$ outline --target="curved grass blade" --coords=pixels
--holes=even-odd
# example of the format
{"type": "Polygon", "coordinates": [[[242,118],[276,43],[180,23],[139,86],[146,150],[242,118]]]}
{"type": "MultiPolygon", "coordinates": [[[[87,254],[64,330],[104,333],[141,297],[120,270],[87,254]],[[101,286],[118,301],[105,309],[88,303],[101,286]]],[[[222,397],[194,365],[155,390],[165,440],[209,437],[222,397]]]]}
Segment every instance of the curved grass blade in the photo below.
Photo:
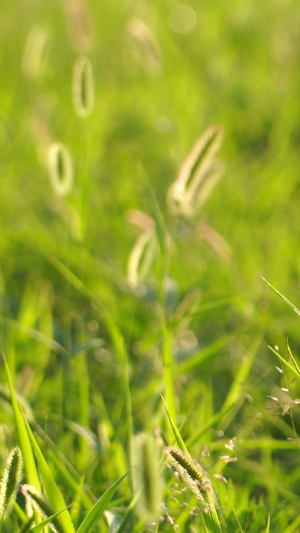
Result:
{"type": "Polygon", "coordinates": [[[297,529],[300,524],[300,514],[285,531],[285,533],[296,533],[298,529],[297,529]]]}
{"type": "Polygon", "coordinates": [[[300,316],[300,310],[289,300],[278,290],[269,282],[263,277],[262,278],[262,279],[278,296],[293,309],[295,313],[299,316],[300,316]]]}
{"type": "Polygon", "coordinates": [[[67,350],[60,344],[54,340],[39,331],[20,322],[0,315],[0,324],[2,324],[9,329],[19,331],[27,335],[38,342],[49,348],[59,355],[65,357],[68,355],[67,350]]]}
{"type": "Polygon", "coordinates": [[[100,519],[106,509],[114,494],[118,486],[127,475],[127,473],[118,480],[104,493],[91,510],[85,518],[79,527],[76,533],[88,533],[93,531],[93,529],[100,519]]]}
{"type": "Polygon", "coordinates": [[[27,421],[25,419],[25,423],[34,452],[37,459],[41,475],[47,496],[54,510],[62,513],[59,519],[63,533],[75,533],[75,530],[61,492],[57,485],[49,467],[27,421]]]}
{"type": "Polygon", "coordinates": [[[188,453],[188,451],[186,446],[175,423],[174,422],[170,414],[163,396],[161,394],[161,398],[163,402],[169,421],[175,437],[177,443],[179,447],[187,453],[188,453]]]}
{"type": "Polygon", "coordinates": [[[37,490],[40,490],[40,483],[36,467],[31,445],[23,415],[19,406],[13,386],[7,361],[5,356],[3,356],[7,378],[10,390],[11,396],[11,400],[14,412],[16,425],[19,438],[20,445],[22,450],[27,481],[32,485],[35,486],[37,490]]]}
{"type": "Polygon", "coordinates": [[[172,332],[168,328],[163,316],[162,328],[163,338],[163,357],[164,379],[165,391],[166,397],[166,401],[171,417],[175,422],[177,417],[174,384],[174,360],[173,347],[172,332]]]}
{"type": "Polygon", "coordinates": [[[64,511],[68,508],[66,506],[65,508],[61,510],[46,518],[29,530],[28,531],[27,533],[39,533],[44,529],[46,525],[50,523],[64,511]]]}
{"type": "Polygon", "coordinates": [[[31,527],[35,520],[35,516],[33,515],[26,523],[20,531],[20,533],[29,533],[31,527]]]}
{"type": "Polygon", "coordinates": [[[300,374],[298,368],[295,368],[278,353],[275,349],[270,346],[267,347],[280,359],[280,360],[293,374],[299,381],[300,379],[300,374]]]}
{"type": "Polygon", "coordinates": [[[134,513],[134,509],[137,503],[138,499],[140,495],[138,492],[134,497],[131,502],[127,508],[127,510],[120,524],[118,529],[118,533],[123,533],[126,529],[128,530],[127,526],[130,522],[131,518],[132,517],[134,513]]]}

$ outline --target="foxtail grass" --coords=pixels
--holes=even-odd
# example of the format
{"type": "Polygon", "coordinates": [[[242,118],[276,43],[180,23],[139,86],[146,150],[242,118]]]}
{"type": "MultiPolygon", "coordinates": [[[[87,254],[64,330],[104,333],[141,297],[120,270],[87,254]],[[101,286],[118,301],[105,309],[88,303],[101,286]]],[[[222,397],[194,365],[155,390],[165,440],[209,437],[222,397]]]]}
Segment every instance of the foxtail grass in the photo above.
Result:
{"type": "Polygon", "coordinates": [[[73,72],[73,99],[75,111],[78,116],[82,118],[89,116],[93,109],[94,105],[94,84],[92,63],[87,56],[79,56],[75,62],[73,72]]]}
{"type": "MultiPolygon", "coordinates": [[[[55,511],[50,504],[43,494],[32,486],[28,484],[24,484],[21,488],[21,491],[25,499],[27,512],[29,516],[32,516],[34,508],[43,518],[48,518],[55,514],[55,511]]],[[[64,530],[59,522],[56,518],[53,518],[53,521],[48,524],[54,533],[64,533],[64,530]]]]}
{"type": "Polygon", "coordinates": [[[151,28],[140,18],[132,18],[128,25],[128,32],[134,39],[137,46],[138,56],[141,63],[148,74],[153,75],[158,74],[162,68],[162,62],[160,48],[157,40],[151,28]]]}
{"type": "Polygon", "coordinates": [[[73,183],[73,165],[71,156],[69,150],[62,143],[56,142],[50,145],[48,156],[48,164],[50,179],[54,191],[57,195],[62,197],[67,195],[71,191],[73,183]]]}
{"type": "Polygon", "coordinates": [[[167,447],[167,453],[169,461],[174,470],[178,473],[187,486],[195,495],[199,501],[203,510],[207,512],[213,512],[216,504],[216,498],[214,490],[208,474],[202,466],[189,456],[189,454],[174,446],[167,447]]]}
{"type": "Polygon", "coordinates": [[[3,476],[1,480],[0,495],[0,529],[1,529],[4,518],[9,515],[15,502],[20,483],[22,477],[23,469],[23,460],[21,451],[19,447],[15,447],[10,453],[7,460],[3,476]]]}
{"type": "Polygon", "coordinates": [[[172,215],[180,215],[188,218],[195,215],[201,209],[221,175],[223,171],[223,165],[218,161],[216,161],[215,156],[221,145],[223,137],[223,128],[219,125],[215,125],[206,130],[193,147],[181,167],[177,178],[168,190],[167,201],[169,210],[172,215]]]}
{"type": "Polygon", "coordinates": [[[157,250],[157,244],[155,234],[149,231],[145,231],[140,236],[136,242],[130,254],[128,262],[127,273],[127,279],[128,283],[133,289],[143,282],[150,270],[155,255],[157,250]]]}

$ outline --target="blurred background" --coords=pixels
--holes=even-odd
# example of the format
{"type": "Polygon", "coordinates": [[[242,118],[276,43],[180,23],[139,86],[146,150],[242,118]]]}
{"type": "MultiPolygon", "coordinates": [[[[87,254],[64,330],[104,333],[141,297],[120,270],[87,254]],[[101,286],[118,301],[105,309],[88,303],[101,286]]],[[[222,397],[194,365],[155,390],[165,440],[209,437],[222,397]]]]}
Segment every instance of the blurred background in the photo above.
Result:
{"type": "MultiPolygon", "coordinates": [[[[295,355],[300,352],[299,317],[262,281],[262,275],[296,305],[300,306],[299,285],[300,120],[299,3],[293,0],[245,0],[161,1],[105,0],[98,2],[79,0],[2,1],[0,24],[0,188],[0,288],[1,294],[0,327],[1,350],[6,353],[19,392],[30,403],[37,419],[54,437],[67,419],[88,427],[103,440],[111,438],[108,419],[121,441],[123,400],[119,391],[120,365],[99,309],[107,309],[124,337],[130,360],[133,414],[137,430],[160,420],[162,316],[168,325],[178,365],[203,350],[212,349],[214,357],[177,377],[176,388],[178,413],[184,418],[193,406],[185,432],[219,410],[243,358],[253,353],[254,364],[242,388],[248,399],[239,420],[228,420],[228,434],[233,437],[247,427],[247,437],[268,433],[279,438],[294,437],[290,417],[270,417],[268,394],[276,397],[281,377],[274,367],[278,362],[267,346],[279,345],[280,353],[287,357],[287,338],[295,355]],[[168,208],[167,194],[197,139],[212,125],[221,125],[225,136],[217,155],[224,166],[222,176],[199,211],[187,217],[173,215],[168,208]],[[73,179],[69,191],[60,193],[53,181],[49,151],[54,142],[64,146],[71,159],[59,164],[71,166],[73,179]],[[155,227],[156,241],[140,271],[132,273],[148,244],[136,244],[143,231],[155,227]]],[[[66,432],[60,448],[67,450],[72,437],[66,432]]],[[[296,465],[290,455],[286,469],[296,465]]],[[[8,442],[14,440],[8,430],[4,431],[8,442]]]]}

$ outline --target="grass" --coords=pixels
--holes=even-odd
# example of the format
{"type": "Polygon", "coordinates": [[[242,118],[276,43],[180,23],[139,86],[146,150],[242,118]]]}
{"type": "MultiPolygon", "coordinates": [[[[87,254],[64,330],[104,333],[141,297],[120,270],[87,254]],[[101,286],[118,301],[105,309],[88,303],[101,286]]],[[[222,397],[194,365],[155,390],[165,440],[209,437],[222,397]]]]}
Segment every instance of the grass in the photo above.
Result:
{"type": "MultiPolygon", "coordinates": [[[[153,3],[126,0],[95,2],[14,2],[2,1],[0,28],[0,117],[1,175],[0,214],[1,228],[0,299],[1,379],[0,450],[6,481],[0,490],[16,501],[0,517],[1,533],[47,531],[53,526],[65,533],[169,532],[292,533],[299,531],[300,476],[299,455],[299,223],[299,120],[298,1],[261,1],[259,11],[253,2],[195,1],[176,6],[169,0],[153,3]],[[171,449],[204,472],[215,495],[214,510],[208,513],[184,476],[171,469],[166,452],[171,449]],[[24,463],[23,479],[15,483],[9,468],[11,454],[21,450],[24,463]],[[23,493],[35,495],[48,505],[48,516],[28,510],[23,493]],[[151,503],[162,492],[159,520],[151,503]],[[158,472],[159,491],[153,484],[152,472],[158,472]]],[[[195,481],[197,490],[206,496],[206,482],[195,481]]]]}

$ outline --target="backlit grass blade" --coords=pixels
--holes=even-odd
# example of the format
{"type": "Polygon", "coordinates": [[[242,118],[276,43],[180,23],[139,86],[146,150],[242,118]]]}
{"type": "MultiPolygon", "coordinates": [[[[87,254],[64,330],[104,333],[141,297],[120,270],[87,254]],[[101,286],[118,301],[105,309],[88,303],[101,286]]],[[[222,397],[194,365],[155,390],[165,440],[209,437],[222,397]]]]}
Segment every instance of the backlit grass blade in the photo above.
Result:
{"type": "Polygon", "coordinates": [[[137,493],[130,503],[124,516],[123,517],[121,522],[118,528],[118,533],[122,533],[126,530],[128,530],[127,526],[131,519],[134,513],[134,509],[137,503],[139,497],[139,493],[137,493]]]}
{"type": "Polygon", "coordinates": [[[68,508],[65,508],[61,510],[46,518],[38,524],[29,530],[28,529],[28,533],[40,533],[46,526],[46,525],[50,523],[64,511],[68,508]]]}
{"type": "Polygon", "coordinates": [[[55,452],[56,451],[48,448],[48,453],[51,459],[54,464],[56,469],[64,480],[64,481],[71,489],[75,493],[81,494],[80,500],[82,505],[85,509],[90,510],[93,505],[93,501],[91,495],[87,494],[80,483],[75,476],[73,472],[73,475],[66,467],[55,452]]]}
{"type": "Polygon", "coordinates": [[[76,533],[92,533],[93,529],[96,525],[102,516],[113,496],[117,488],[122,481],[127,475],[127,473],[119,479],[104,493],[91,510],[87,515],[79,527],[76,533]]]}
{"type": "Polygon", "coordinates": [[[35,524],[35,517],[34,515],[28,520],[27,518],[27,521],[20,531],[19,533],[29,533],[31,527],[34,522],[35,524]]]}
{"type": "Polygon", "coordinates": [[[174,386],[174,365],[173,348],[172,335],[170,331],[169,331],[165,322],[164,317],[162,317],[163,323],[162,321],[163,337],[164,340],[163,345],[163,356],[164,378],[165,391],[167,408],[173,421],[176,422],[177,415],[176,412],[176,406],[174,386]]]}
{"type": "Polygon", "coordinates": [[[177,443],[180,448],[186,452],[188,452],[188,451],[184,442],[177,427],[170,414],[163,396],[161,396],[167,415],[172,429],[177,443]]]}
{"type": "Polygon", "coordinates": [[[300,375],[300,368],[296,360],[291,351],[289,344],[287,344],[287,348],[288,348],[289,355],[293,363],[295,368],[299,375],[300,375]]]}
{"type": "Polygon", "coordinates": [[[133,426],[132,407],[129,372],[128,356],[125,344],[125,341],[118,327],[110,313],[106,312],[103,312],[103,318],[108,331],[110,335],[117,355],[122,368],[123,385],[125,401],[126,415],[126,421],[128,437],[129,446],[130,468],[133,464],[133,426]]]}
{"type": "Polygon", "coordinates": [[[9,368],[5,356],[3,357],[4,361],[6,373],[11,395],[11,400],[14,412],[16,425],[20,444],[22,450],[24,462],[25,471],[27,480],[30,484],[36,487],[36,489],[40,490],[40,484],[34,458],[30,441],[22,413],[18,403],[16,397],[12,383],[9,368]]]}
{"type": "Polygon", "coordinates": [[[46,494],[49,501],[53,507],[54,510],[61,513],[59,520],[64,533],[75,533],[74,527],[62,495],[60,490],[57,485],[49,467],[35,438],[28,423],[25,420],[25,422],[32,446],[38,463],[46,494]],[[62,508],[65,510],[61,512],[62,508]]]}
{"type": "Polygon", "coordinates": [[[268,346],[269,348],[280,360],[291,372],[299,381],[300,379],[300,374],[298,370],[298,368],[295,368],[278,353],[275,349],[270,346],[268,346]]]}
{"type": "Polygon", "coordinates": [[[289,300],[277,289],[269,282],[263,277],[262,276],[263,281],[278,295],[281,299],[290,306],[299,317],[300,315],[300,310],[289,300]]]}
{"type": "Polygon", "coordinates": [[[286,530],[285,528],[285,533],[295,533],[297,532],[300,525],[300,515],[298,515],[298,516],[286,530]]]}

